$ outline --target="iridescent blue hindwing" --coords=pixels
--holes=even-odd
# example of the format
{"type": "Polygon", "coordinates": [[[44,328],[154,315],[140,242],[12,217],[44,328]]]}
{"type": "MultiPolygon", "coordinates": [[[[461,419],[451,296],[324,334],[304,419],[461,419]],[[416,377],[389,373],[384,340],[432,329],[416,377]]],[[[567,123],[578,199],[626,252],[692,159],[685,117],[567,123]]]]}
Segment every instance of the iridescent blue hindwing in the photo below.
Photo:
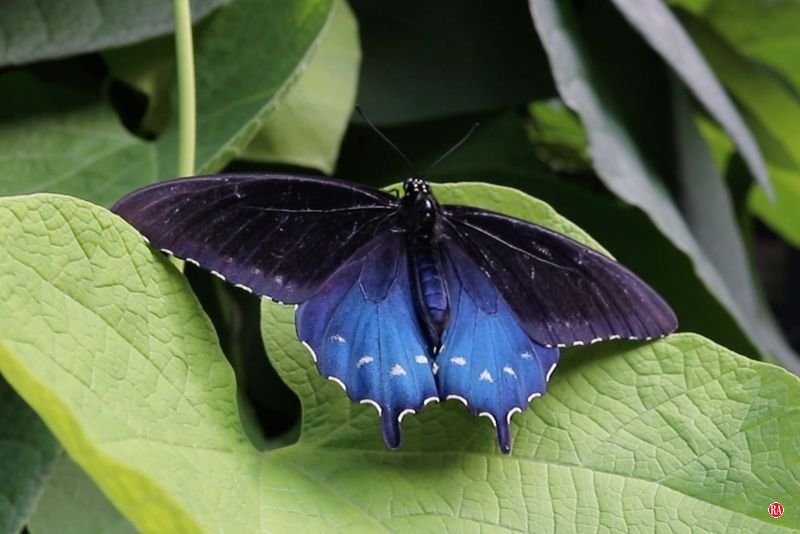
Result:
{"type": "Polygon", "coordinates": [[[430,359],[426,355],[426,343],[414,313],[413,294],[406,250],[402,235],[387,233],[366,246],[364,251],[344,264],[312,298],[300,305],[296,314],[297,335],[311,350],[322,375],[340,384],[353,401],[374,405],[381,416],[384,440],[389,447],[396,448],[400,443],[400,422],[405,415],[416,412],[426,404],[438,400],[430,359]]]}
{"type": "Polygon", "coordinates": [[[442,399],[457,399],[469,407],[472,413],[490,418],[496,429],[499,446],[504,453],[509,453],[511,445],[510,421],[513,414],[525,410],[530,401],[546,392],[549,379],[558,361],[559,352],[558,348],[547,348],[531,340],[522,328],[508,305],[487,277],[458,245],[443,246],[446,281],[450,298],[450,323],[444,335],[442,348],[436,359],[436,383],[442,399]]]}

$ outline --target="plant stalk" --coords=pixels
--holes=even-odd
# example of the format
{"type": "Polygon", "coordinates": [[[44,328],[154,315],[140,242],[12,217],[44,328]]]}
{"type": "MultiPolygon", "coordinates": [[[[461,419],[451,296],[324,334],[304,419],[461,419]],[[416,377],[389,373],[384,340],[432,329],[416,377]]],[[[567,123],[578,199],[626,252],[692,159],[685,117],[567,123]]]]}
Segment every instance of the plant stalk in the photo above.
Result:
{"type": "Polygon", "coordinates": [[[195,164],[196,132],[196,110],[195,77],[190,0],[174,0],[174,10],[178,90],[178,108],[179,120],[178,143],[178,165],[177,172],[178,176],[186,176],[194,174],[195,164]]]}

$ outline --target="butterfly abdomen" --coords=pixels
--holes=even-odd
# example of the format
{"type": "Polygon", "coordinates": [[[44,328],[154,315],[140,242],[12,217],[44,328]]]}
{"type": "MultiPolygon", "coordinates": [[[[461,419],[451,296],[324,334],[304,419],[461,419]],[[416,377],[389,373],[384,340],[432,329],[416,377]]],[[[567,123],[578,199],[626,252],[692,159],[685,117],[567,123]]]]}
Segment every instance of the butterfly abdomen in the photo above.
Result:
{"type": "Polygon", "coordinates": [[[447,289],[440,260],[436,251],[430,244],[421,243],[417,241],[409,244],[411,251],[410,257],[411,267],[415,283],[416,307],[420,315],[430,343],[433,349],[439,347],[442,334],[449,320],[449,306],[447,289]]]}

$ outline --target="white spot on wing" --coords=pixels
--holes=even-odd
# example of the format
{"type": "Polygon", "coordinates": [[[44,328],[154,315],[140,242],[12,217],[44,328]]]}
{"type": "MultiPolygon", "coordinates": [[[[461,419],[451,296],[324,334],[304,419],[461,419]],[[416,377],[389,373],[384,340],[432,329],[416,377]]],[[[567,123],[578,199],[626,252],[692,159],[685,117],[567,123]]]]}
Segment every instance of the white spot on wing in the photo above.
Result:
{"type": "Polygon", "coordinates": [[[439,366],[435,361],[432,365],[432,371],[434,375],[438,375],[437,374],[439,370],[439,366]]]}
{"type": "Polygon", "coordinates": [[[398,416],[398,422],[402,422],[403,418],[407,415],[416,413],[416,410],[412,409],[404,409],[398,416]]]}
{"type": "Polygon", "coordinates": [[[580,340],[577,340],[572,343],[573,346],[583,346],[584,344],[584,342],[580,340]]]}
{"type": "Polygon", "coordinates": [[[415,357],[415,361],[420,364],[426,364],[428,363],[428,359],[426,356],[422,355],[418,355],[416,356],[415,357]]]}
{"type": "Polygon", "coordinates": [[[548,371],[546,375],[546,382],[550,382],[549,381],[552,375],[556,368],[557,364],[555,363],[553,363],[548,371]]]}
{"type": "Polygon", "coordinates": [[[382,414],[382,409],[380,405],[375,401],[371,399],[363,399],[358,402],[361,404],[371,405],[372,406],[376,409],[379,416],[382,414]]]}
{"type": "Polygon", "coordinates": [[[186,260],[185,261],[195,266],[199,267],[199,262],[191,258],[186,258],[186,260]]]}
{"type": "Polygon", "coordinates": [[[347,388],[345,384],[338,378],[334,376],[328,376],[327,379],[337,384],[346,392],[347,388]]]}
{"type": "Polygon", "coordinates": [[[524,359],[528,360],[533,358],[533,354],[531,352],[527,351],[523,352],[520,355],[521,358],[524,359]]]}
{"type": "Polygon", "coordinates": [[[514,370],[511,366],[505,366],[503,369],[503,371],[507,374],[516,378],[517,375],[516,374],[514,370]]]}
{"type": "Polygon", "coordinates": [[[534,393],[533,393],[528,397],[527,402],[530,403],[533,399],[541,397],[541,393],[536,392],[534,393]]]}
{"type": "Polygon", "coordinates": [[[466,359],[463,357],[459,356],[455,356],[450,359],[450,362],[456,365],[462,366],[466,365],[466,359]]]}
{"type": "Polygon", "coordinates": [[[487,412],[481,412],[480,411],[479,416],[483,417],[487,417],[495,428],[497,427],[497,423],[495,418],[491,413],[487,412]]]}
{"type": "Polygon", "coordinates": [[[593,338],[590,342],[590,344],[594,344],[603,341],[603,338],[599,337],[595,338],[593,338]]]}
{"type": "Polygon", "coordinates": [[[336,334],[329,337],[330,341],[341,343],[345,343],[346,341],[344,337],[339,334],[336,334]]]}
{"type": "Polygon", "coordinates": [[[404,368],[398,364],[395,364],[390,371],[390,375],[396,377],[403,376],[407,374],[404,368]]]}
{"type": "Polygon", "coordinates": [[[314,362],[316,363],[317,361],[317,357],[314,350],[313,349],[306,341],[301,341],[303,345],[304,345],[311,355],[314,362]]]}
{"type": "Polygon", "coordinates": [[[357,361],[357,368],[359,368],[374,361],[374,357],[367,355],[366,355],[362,357],[357,361]]]}
{"type": "Polygon", "coordinates": [[[486,381],[490,383],[493,383],[493,378],[491,374],[489,373],[488,369],[484,369],[481,373],[479,379],[481,381],[486,381]]]}
{"type": "Polygon", "coordinates": [[[431,403],[438,403],[440,399],[437,397],[434,396],[426,398],[423,402],[423,406],[425,406],[431,403]]]}
{"type": "Polygon", "coordinates": [[[253,292],[251,288],[242,284],[235,284],[234,287],[236,287],[245,291],[249,293],[251,293],[253,292]]]}
{"type": "Polygon", "coordinates": [[[519,407],[514,407],[507,413],[506,418],[508,424],[511,424],[511,419],[514,414],[523,412],[521,411],[523,410],[519,407]]]}
{"type": "Polygon", "coordinates": [[[614,335],[609,336],[608,340],[617,340],[621,339],[621,336],[619,335],[614,334],[614,335]]]}
{"type": "Polygon", "coordinates": [[[226,280],[225,276],[218,272],[214,270],[210,270],[211,274],[215,276],[224,281],[226,280]]]}
{"type": "Polygon", "coordinates": [[[169,249],[163,248],[159,250],[161,250],[164,253],[173,256],[175,255],[174,252],[169,249]]]}
{"type": "Polygon", "coordinates": [[[464,406],[468,406],[468,403],[466,399],[458,395],[453,394],[446,396],[446,400],[450,400],[452,399],[460,401],[464,406]]]}

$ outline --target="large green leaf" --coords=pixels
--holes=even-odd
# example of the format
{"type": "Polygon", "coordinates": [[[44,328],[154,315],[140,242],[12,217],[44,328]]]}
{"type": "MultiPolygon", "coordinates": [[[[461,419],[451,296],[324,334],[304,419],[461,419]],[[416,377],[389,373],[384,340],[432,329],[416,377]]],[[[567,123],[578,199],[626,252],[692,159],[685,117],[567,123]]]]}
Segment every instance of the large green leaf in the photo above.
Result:
{"type": "Polygon", "coordinates": [[[132,526],[112,505],[87,475],[66,455],[61,455],[56,462],[47,485],[40,498],[28,525],[28,531],[33,534],[47,534],[55,532],[62,534],[84,534],[89,532],[107,534],[132,534],[136,532],[132,526]]]}
{"type": "Polygon", "coordinates": [[[269,117],[239,158],[253,161],[291,164],[318,169],[329,174],[333,172],[339,152],[339,147],[352,112],[355,101],[361,53],[359,44],[357,23],[352,12],[344,0],[340,0],[335,3],[329,28],[320,40],[317,51],[308,66],[276,110],[269,117]]]}
{"type": "Polygon", "coordinates": [[[653,48],[659,53],[697,98],[724,128],[735,142],[757,181],[767,190],[771,191],[770,181],[761,152],[746,124],[724,90],[721,84],[679,22],[662,0],[611,0],[614,4],[632,25],[653,48]]]}
{"type": "MultiPolygon", "coordinates": [[[[120,219],[95,206],[67,197],[39,195],[0,200],[0,222],[10,245],[0,249],[0,372],[43,418],[70,454],[139,530],[148,531],[286,531],[297,527],[309,530],[555,530],[654,528],[679,521],[698,531],[790,529],[797,526],[800,507],[800,380],[782,369],[742,358],[696,335],[679,335],[651,344],[613,343],[568,352],[548,394],[515,420],[515,454],[499,456],[488,421],[469,416],[459,404],[434,405],[404,422],[405,442],[399,453],[384,449],[373,408],[350,403],[335,385],[322,379],[294,333],[292,308],[264,302],[264,332],[272,361],[304,403],[304,429],[298,444],[262,454],[247,442],[237,414],[233,374],[223,358],[209,324],[179,273],[120,219]],[[766,506],[776,498],[784,503],[787,513],[777,521],[766,515],[766,506]]],[[[591,244],[591,239],[544,204],[511,190],[477,184],[437,187],[441,201],[477,204],[534,219],[591,244]]]]}
{"type": "Polygon", "coordinates": [[[61,449],[58,443],[38,416],[14,391],[0,375],[0,477],[2,481],[0,488],[0,533],[18,533],[26,523],[50,475],[53,465],[61,449]]]}
{"type": "MultiPolygon", "coordinates": [[[[173,24],[172,3],[162,0],[74,0],[68,3],[57,0],[38,0],[34,2],[18,1],[5,2],[0,17],[0,66],[46,60],[91,52],[141,41],[151,37],[172,32],[173,24]]],[[[198,20],[230,0],[192,0],[192,19],[198,20]]]]}
{"type": "MultiPolygon", "coordinates": [[[[549,0],[533,0],[531,6],[534,20],[549,56],[559,90],[566,104],[575,110],[581,118],[589,138],[589,148],[596,171],[608,188],[625,201],[644,210],[663,234],[691,259],[698,276],[710,291],[737,321],[740,327],[766,356],[778,359],[786,366],[797,368],[798,358],[776,328],[763,304],[753,298],[756,293],[753,289],[742,291],[738,284],[743,277],[727,278],[732,269],[722,264],[734,261],[730,256],[714,257],[700,243],[693,229],[671,197],[661,178],[670,168],[663,163],[666,152],[658,149],[670,138],[658,138],[659,129],[652,125],[664,111],[657,109],[670,99],[668,91],[659,98],[652,83],[645,90],[628,82],[629,78],[636,76],[634,46],[625,41],[629,56],[624,64],[613,64],[607,60],[609,43],[599,42],[596,33],[590,47],[584,34],[609,29],[603,25],[580,25],[568,3],[549,0]]],[[[738,231],[721,220],[715,227],[734,233],[738,231]]],[[[747,273],[748,265],[738,265],[737,272],[747,273]]],[[[625,39],[621,34],[615,34],[616,39],[625,39]]],[[[591,3],[595,10],[602,4],[591,3]]],[[[621,53],[619,46],[611,51],[621,53]]],[[[661,129],[669,133],[668,125],[661,129]]]]}
{"type": "MultiPolygon", "coordinates": [[[[77,72],[70,81],[44,83],[19,73],[0,74],[0,95],[7,98],[0,115],[0,145],[6,150],[0,165],[0,194],[10,195],[35,191],[65,192],[107,205],[133,188],[175,175],[177,156],[177,121],[172,121],[158,141],[146,142],[133,136],[124,129],[111,109],[91,90],[76,95],[81,77],[77,72]]],[[[314,48],[330,19],[332,0],[305,0],[289,3],[277,1],[238,0],[208,19],[198,30],[195,55],[197,72],[198,126],[197,167],[199,171],[217,171],[244,149],[263,121],[276,107],[300,72],[307,66],[314,48]]]]}

